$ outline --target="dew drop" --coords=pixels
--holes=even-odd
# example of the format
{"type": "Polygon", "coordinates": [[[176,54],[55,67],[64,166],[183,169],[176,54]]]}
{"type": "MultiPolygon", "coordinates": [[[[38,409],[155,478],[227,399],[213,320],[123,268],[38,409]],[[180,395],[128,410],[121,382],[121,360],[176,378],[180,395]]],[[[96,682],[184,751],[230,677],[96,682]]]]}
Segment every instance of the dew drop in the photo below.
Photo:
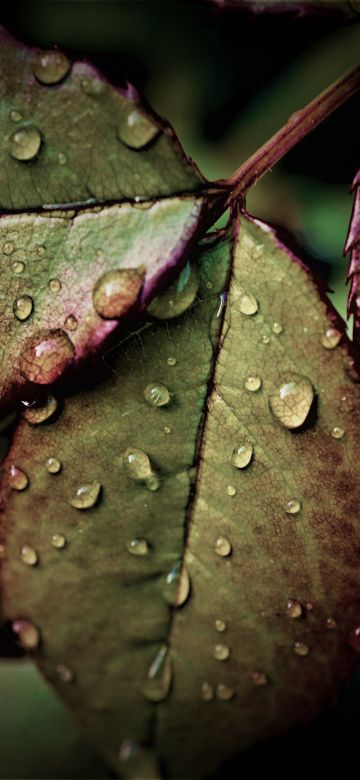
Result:
{"type": "Polygon", "coordinates": [[[57,533],[56,533],[51,536],[50,542],[53,547],[57,549],[63,549],[66,545],[66,538],[63,534],[57,533]]]}
{"type": "Polygon", "coordinates": [[[326,620],[326,628],[329,630],[334,630],[337,628],[337,624],[335,618],[331,617],[328,617],[326,620]]]}
{"type": "Polygon", "coordinates": [[[150,550],[149,544],[146,539],[140,538],[136,538],[129,541],[126,545],[128,552],[136,556],[143,556],[148,554],[150,550]]]}
{"type": "Polygon", "coordinates": [[[62,465],[59,459],[55,457],[49,457],[46,461],[45,463],[47,471],[51,474],[57,474],[60,472],[62,465]]]}
{"type": "Polygon", "coordinates": [[[263,672],[259,671],[254,671],[251,676],[253,682],[255,686],[259,686],[259,687],[267,685],[268,681],[267,675],[263,672]]]}
{"type": "Polygon", "coordinates": [[[334,426],[331,431],[331,436],[335,439],[342,439],[345,433],[344,429],[338,426],[334,426]]]}
{"type": "Polygon", "coordinates": [[[244,387],[250,392],[256,392],[261,388],[262,382],[261,377],[257,375],[250,375],[245,379],[244,383],[244,387]]]}
{"type": "Polygon", "coordinates": [[[167,406],[171,399],[170,393],[168,389],[165,384],[159,383],[152,383],[147,385],[144,391],[144,395],[146,400],[150,404],[157,407],[167,406]]]}
{"type": "Polygon", "coordinates": [[[57,401],[53,395],[49,395],[44,402],[35,404],[30,406],[25,405],[22,416],[26,419],[26,421],[34,425],[41,424],[53,416],[57,409],[58,405],[57,401]]]}
{"type": "Polygon", "coordinates": [[[144,696],[150,701],[157,702],[162,701],[167,698],[170,690],[172,679],[172,665],[168,649],[164,644],[158,652],[149,669],[148,674],[143,689],[144,696]]]}
{"type": "Polygon", "coordinates": [[[350,632],[348,636],[348,643],[353,650],[357,652],[360,652],[360,626],[358,626],[353,629],[350,632]]]}
{"type": "Polygon", "coordinates": [[[272,331],[277,335],[281,334],[283,331],[283,327],[280,323],[275,321],[272,326],[272,331]]]}
{"type": "Polygon", "coordinates": [[[6,241],[3,245],[2,250],[3,254],[8,255],[6,256],[12,255],[15,249],[15,245],[13,241],[6,241]]]}
{"type": "Polygon", "coordinates": [[[293,619],[300,618],[302,615],[302,606],[299,601],[293,599],[289,599],[287,603],[286,609],[286,613],[289,617],[293,619]]]}
{"type": "Polygon", "coordinates": [[[74,678],[74,674],[72,670],[67,666],[63,664],[58,664],[56,667],[56,672],[58,679],[62,681],[63,682],[68,683],[72,682],[74,678]]]}
{"type": "Polygon", "coordinates": [[[227,493],[229,497],[233,497],[236,495],[237,491],[234,485],[228,485],[227,488],[227,493]]]}
{"type": "Polygon", "coordinates": [[[16,318],[20,321],[24,321],[28,319],[31,314],[33,310],[33,299],[28,295],[24,295],[19,297],[14,301],[13,306],[13,311],[16,318]]]}
{"type": "Polygon", "coordinates": [[[29,484],[29,479],[26,473],[21,469],[15,465],[11,465],[9,469],[8,476],[8,483],[10,487],[14,490],[21,491],[27,488],[29,484]]]}
{"type": "Polygon", "coordinates": [[[306,421],[309,415],[314,399],[314,389],[310,381],[306,378],[297,374],[290,373],[284,376],[282,381],[275,390],[269,397],[269,402],[270,408],[275,418],[285,427],[289,429],[295,429],[301,427],[306,421]]]}
{"type": "Polygon", "coordinates": [[[215,659],[221,661],[223,661],[229,658],[230,654],[230,650],[228,646],[224,644],[218,643],[213,646],[213,648],[212,653],[215,659]]]}
{"type": "Polygon", "coordinates": [[[300,511],[301,507],[301,503],[299,499],[292,499],[287,502],[286,508],[286,512],[290,514],[296,514],[300,511]]]}
{"type": "Polygon", "coordinates": [[[201,699],[204,701],[209,701],[213,699],[214,697],[214,689],[212,685],[205,681],[201,684],[201,699]]]}
{"type": "Polygon", "coordinates": [[[187,568],[181,561],[176,561],[166,576],[163,594],[166,601],[172,606],[179,607],[183,605],[189,598],[191,587],[190,577],[187,568]]]}
{"type": "Polygon", "coordinates": [[[136,269],[120,269],[103,274],[97,281],[94,287],[92,296],[94,307],[98,315],[104,319],[115,319],[124,315],[134,303],[137,299],[143,283],[145,272],[143,267],[136,269]]]}
{"type": "Polygon", "coordinates": [[[172,367],[176,365],[177,363],[177,362],[176,358],[170,356],[170,357],[167,358],[167,364],[172,367]]]}
{"type": "Polygon", "coordinates": [[[168,319],[179,316],[185,312],[191,305],[195,298],[198,287],[198,275],[196,267],[188,263],[181,272],[175,281],[162,293],[154,299],[148,307],[149,314],[158,319],[168,319]]]}
{"type": "Polygon", "coordinates": [[[54,49],[55,50],[39,51],[33,60],[32,67],[33,73],[38,82],[44,85],[49,86],[57,84],[62,80],[63,80],[70,70],[71,64],[67,56],[61,51],[54,49]]]}
{"type": "Polygon", "coordinates": [[[144,482],[147,488],[152,491],[156,491],[159,487],[160,483],[158,476],[152,466],[149,456],[143,451],[137,448],[128,448],[123,454],[123,463],[124,469],[128,477],[136,481],[144,482]]]}
{"type": "Polygon", "coordinates": [[[251,294],[244,292],[240,295],[238,303],[240,312],[246,316],[252,316],[257,313],[258,309],[258,303],[255,297],[251,294]]]}
{"type": "Polygon", "coordinates": [[[118,127],[118,139],[130,148],[136,150],[141,149],[155,139],[160,134],[160,127],[138,107],[132,107],[123,117],[118,127]]]}
{"type": "Polygon", "coordinates": [[[226,629],[226,623],[224,620],[220,619],[216,619],[214,623],[214,627],[216,631],[221,633],[225,631],[226,629]]]}
{"type": "Polygon", "coordinates": [[[76,490],[74,496],[69,500],[70,505],[77,509],[85,510],[93,507],[99,499],[101,488],[101,484],[96,480],[92,482],[80,485],[76,490]]]}
{"type": "Polygon", "coordinates": [[[64,322],[64,326],[67,330],[74,331],[76,330],[78,326],[78,322],[75,316],[73,315],[68,315],[65,320],[64,322]]]}
{"type": "Polygon", "coordinates": [[[223,683],[219,683],[216,687],[215,691],[217,699],[224,701],[228,701],[234,698],[235,694],[235,693],[234,689],[230,687],[223,683]]]}
{"type": "Polygon", "coordinates": [[[31,566],[35,566],[38,561],[38,556],[35,550],[28,544],[24,544],[21,549],[20,556],[21,554],[21,559],[26,565],[31,566]]]}
{"type": "Polygon", "coordinates": [[[73,361],[75,353],[74,347],[68,335],[61,329],[50,330],[44,329],[36,333],[25,342],[20,355],[19,363],[20,371],[29,381],[40,384],[50,384],[54,382],[73,361]]]}
{"type": "Polygon", "coordinates": [[[26,162],[34,159],[39,152],[42,140],[39,130],[34,126],[26,126],[16,130],[10,138],[10,153],[13,158],[19,161],[26,162]]]}
{"type": "Polygon", "coordinates": [[[330,350],[336,348],[340,341],[342,335],[340,331],[335,328],[328,328],[323,335],[321,339],[322,344],[325,348],[330,350]]]}
{"type": "Polygon", "coordinates": [[[23,116],[21,112],[13,109],[9,113],[9,117],[12,122],[17,123],[22,120],[23,116]]]}
{"type": "Polygon", "coordinates": [[[305,643],[301,641],[295,641],[293,647],[295,654],[296,654],[300,656],[306,656],[309,654],[310,650],[309,646],[305,643]]]}
{"type": "Polygon", "coordinates": [[[12,270],[15,274],[19,275],[24,272],[25,266],[24,262],[17,260],[13,262],[12,266],[12,270]]]}
{"type": "Polygon", "coordinates": [[[227,557],[231,554],[232,550],[232,546],[228,538],[223,536],[219,536],[216,540],[214,549],[217,554],[222,557],[227,557]]]}
{"type": "Polygon", "coordinates": [[[231,462],[234,467],[238,469],[245,469],[250,463],[253,457],[254,448],[251,442],[246,442],[235,449],[234,450],[232,456],[231,462]]]}
{"type": "Polygon", "coordinates": [[[26,619],[18,619],[12,623],[12,630],[17,635],[18,641],[21,647],[26,650],[35,650],[39,646],[40,640],[40,633],[36,626],[26,619]]]}
{"type": "Polygon", "coordinates": [[[60,291],[61,287],[61,283],[60,279],[56,278],[53,278],[49,280],[48,287],[50,291],[54,294],[58,293],[60,291]]]}

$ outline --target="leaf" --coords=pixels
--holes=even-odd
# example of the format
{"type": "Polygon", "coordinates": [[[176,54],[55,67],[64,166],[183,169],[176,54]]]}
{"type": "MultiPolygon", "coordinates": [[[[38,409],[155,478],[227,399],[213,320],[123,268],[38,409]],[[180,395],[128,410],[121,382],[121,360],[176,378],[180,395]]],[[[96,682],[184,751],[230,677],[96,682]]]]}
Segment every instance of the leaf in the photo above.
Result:
{"type": "Polygon", "coordinates": [[[230,275],[229,238],[202,247],[198,299],[178,318],[151,320],[106,358],[111,374],[96,388],[65,400],[61,414],[51,425],[35,427],[21,421],[2,471],[3,614],[22,644],[33,651],[37,663],[85,725],[115,771],[126,777],[159,777],[159,763],[167,777],[204,777],[247,746],[310,718],[334,693],[357,661],[359,648],[358,487],[360,393],[354,363],[343,325],[302,264],[284,247],[269,227],[243,214],[234,234],[230,275]]]}
{"type": "Polygon", "coordinates": [[[141,102],[136,90],[129,85],[124,89],[115,89],[89,64],[83,61],[71,62],[67,55],[56,49],[46,51],[25,47],[0,28],[0,136],[3,140],[0,146],[0,203],[3,209],[29,209],[49,204],[63,204],[77,201],[143,198],[150,198],[197,190],[205,183],[194,165],[187,160],[170,126],[151,113],[141,102]]]}
{"type": "Polygon", "coordinates": [[[354,205],[349,230],[345,247],[345,253],[350,253],[350,260],[347,280],[350,284],[348,299],[348,316],[354,315],[353,334],[354,341],[358,346],[360,342],[360,172],[359,170],[353,182],[354,198],[354,205]]]}

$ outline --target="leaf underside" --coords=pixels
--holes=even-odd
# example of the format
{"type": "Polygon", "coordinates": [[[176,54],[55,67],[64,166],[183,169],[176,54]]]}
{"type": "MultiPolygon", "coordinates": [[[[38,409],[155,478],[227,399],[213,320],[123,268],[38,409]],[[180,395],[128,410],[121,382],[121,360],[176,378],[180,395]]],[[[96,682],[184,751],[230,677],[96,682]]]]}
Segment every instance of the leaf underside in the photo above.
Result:
{"type": "Polygon", "coordinates": [[[4,465],[2,483],[3,619],[27,619],[39,629],[42,641],[33,655],[44,673],[79,716],[114,769],[125,776],[156,777],[160,769],[169,777],[203,777],[252,742],[284,731],[314,714],[335,692],[358,658],[346,641],[359,621],[358,436],[360,397],[345,331],[304,268],[285,248],[269,228],[243,214],[232,235],[202,249],[198,298],[183,316],[159,324],[151,320],[104,358],[107,374],[95,389],[66,399],[58,419],[40,427],[21,422],[4,465]],[[269,406],[283,380],[291,375],[312,389],[314,400],[306,424],[294,430],[281,423],[269,406]],[[132,479],[124,465],[124,451],[137,447],[149,456],[159,489],[149,489],[150,482],[132,479]],[[147,674],[163,646],[168,647],[160,702],[149,701],[147,674]],[[94,507],[81,512],[69,503],[78,486],[98,481],[103,487],[94,507]],[[150,383],[163,383],[171,394],[162,408],[148,402],[143,394],[150,383]],[[168,606],[167,576],[179,560],[183,569],[173,606],[168,606]],[[28,475],[29,487],[19,492],[9,487],[9,470],[14,464],[28,475]],[[254,454],[246,469],[232,466],[233,450],[250,443],[254,454]],[[38,555],[37,565],[25,565],[19,550],[28,544],[38,555]],[[135,555],[128,551],[131,540],[147,541],[147,554],[135,555]],[[57,457],[63,466],[57,474],[49,474],[44,463],[49,457],[57,457]],[[60,550],[50,545],[52,534],[64,534],[68,543],[60,550]],[[255,311],[244,313],[244,291],[256,301],[255,311]],[[59,663],[72,670],[73,680],[58,679],[59,663]],[[299,617],[289,617],[288,600],[300,605],[299,617]],[[129,740],[139,748],[132,753],[118,748],[129,740]],[[185,572],[190,578],[190,591],[184,595],[185,572]],[[298,512],[289,512],[289,502],[299,502],[298,512]],[[229,551],[219,555],[219,538],[229,551]],[[215,629],[215,621],[224,621],[221,633],[215,629]],[[262,381],[256,391],[249,378],[262,381]]]}

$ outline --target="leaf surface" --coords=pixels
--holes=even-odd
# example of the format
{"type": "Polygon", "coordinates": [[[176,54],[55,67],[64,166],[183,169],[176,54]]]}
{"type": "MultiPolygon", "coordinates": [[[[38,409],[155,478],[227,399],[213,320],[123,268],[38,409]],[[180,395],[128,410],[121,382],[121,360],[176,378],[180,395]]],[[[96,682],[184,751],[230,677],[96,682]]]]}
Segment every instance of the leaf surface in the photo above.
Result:
{"type": "MultiPolygon", "coordinates": [[[[242,214],[232,239],[225,238],[201,251],[199,294],[187,312],[166,322],[152,320],[108,357],[112,373],[95,389],[65,400],[62,413],[51,425],[33,427],[22,421],[4,465],[2,482],[3,614],[5,621],[28,621],[39,632],[35,660],[71,707],[75,709],[116,772],[127,777],[199,777],[210,773],[244,747],[308,719],[331,697],[359,658],[359,612],[358,433],[360,398],[353,358],[342,325],[304,267],[288,252],[270,228],[242,214]],[[29,485],[14,484],[14,467],[27,476],[29,485]],[[58,469],[49,473],[49,459],[60,461],[58,469]],[[64,543],[54,547],[54,535],[65,537],[64,543]]],[[[25,623],[15,628],[20,638],[34,635],[25,623]]]]}

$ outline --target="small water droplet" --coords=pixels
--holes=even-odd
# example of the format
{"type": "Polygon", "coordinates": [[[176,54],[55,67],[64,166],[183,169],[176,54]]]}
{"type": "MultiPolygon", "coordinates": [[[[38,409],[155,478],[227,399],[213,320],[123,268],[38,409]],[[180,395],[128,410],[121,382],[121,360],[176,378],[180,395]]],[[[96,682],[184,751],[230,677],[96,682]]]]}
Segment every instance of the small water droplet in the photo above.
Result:
{"type": "Polygon", "coordinates": [[[74,347],[69,337],[63,330],[59,329],[49,330],[44,329],[37,332],[25,342],[20,355],[19,363],[20,371],[29,381],[40,384],[51,384],[58,378],[74,359],[75,352],[74,347]]]}
{"type": "Polygon", "coordinates": [[[139,778],[146,778],[146,780],[158,780],[161,776],[161,772],[156,754],[151,750],[142,746],[131,739],[127,739],[122,742],[119,752],[119,761],[121,765],[121,776],[125,778],[133,778],[133,780],[139,780],[139,778]]]}
{"type": "Polygon", "coordinates": [[[275,321],[272,326],[272,331],[277,335],[281,334],[283,331],[283,327],[280,323],[275,321]]]}
{"type": "Polygon", "coordinates": [[[348,636],[348,643],[353,650],[357,652],[360,652],[360,626],[358,626],[353,629],[350,632],[348,636]]]}
{"type": "Polygon", "coordinates": [[[223,536],[219,536],[216,540],[214,549],[217,554],[222,557],[226,557],[230,555],[232,551],[232,546],[228,538],[223,536]]]}
{"type": "Polygon", "coordinates": [[[16,318],[20,321],[24,321],[28,319],[31,314],[33,310],[33,299],[28,295],[24,295],[19,297],[14,301],[13,306],[13,311],[16,318]]]}
{"type": "Polygon", "coordinates": [[[236,495],[237,491],[234,485],[228,485],[227,488],[227,492],[228,496],[233,497],[236,495]]]}
{"type": "Polygon", "coordinates": [[[256,392],[261,388],[262,382],[261,377],[257,375],[250,375],[245,379],[244,383],[244,387],[250,392],[256,392]]]}
{"type": "Polygon", "coordinates": [[[234,449],[231,460],[233,466],[238,469],[245,469],[250,463],[253,457],[254,448],[251,442],[246,442],[235,449],[234,449]]]}
{"type": "Polygon", "coordinates": [[[40,257],[44,256],[46,250],[45,246],[41,245],[38,245],[37,248],[37,255],[40,257]]]}
{"type": "Polygon", "coordinates": [[[224,632],[226,629],[226,623],[224,620],[220,619],[216,619],[214,623],[214,627],[216,631],[220,632],[224,632]]]}
{"type": "Polygon", "coordinates": [[[287,603],[286,610],[287,616],[293,619],[300,618],[302,615],[302,606],[300,602],[294,599],[289,599],[287,603]]]}
{"type": "Polygon", "coordinates": [[[300,511],[301,507],[301,503],[299,499],[292,499],[287,502],[286,508],[286,512],[292,514],[296,514],[300,511]]]}
{"type": "Polygon", "coordinates": [[[128,112],[123,117],[118,127],[118,139],[130,148],[136,150],[141,149],[155,139],[159,134],[161,129],[150,116],[147,116],[146,113],[136,106],[132,106],[128,112]]]}
{"type": "Polygon", "coordinates": [[[267,685],[268,681],[267,675],[264,672],[260,671],[254,671],[251,676],[253,682],[255,686],[259,686],[259,687],[267,685]]]}
{"type": "Polygon", "coordinates": [[[168,426],[164,426],[164,431],[166,434],[170,434],[171,432],[171,428],[168,426]]]}
{"type": "Polygon", "coordinates": [[[46,461],[45,463],[47,470],[50,474],[57,474],[60,472],[62,465],[59,459],[55,457],[49,457],[46,461]]]}
{"type": "Polygon", "coordinates": [[[74,331],[76,330],[78,326],[78,322],[76,317],[73,315],[68,315],[65,320],[64,322],[64,326],[67,330],[74,331]]]}
{"type": "Polygon", "coordinates": [[[36,55],[33,61],[32,66],[33,73],[38,82],[44,85],[49,86],[56,84],[63,80],[70,70],[71,64],[67,56],[61,51],[54,49],[55,50],[39,51],[36,55]]]}
{"type": "Polygon", "coordinates": [[[97,281],[93,290],[93,304],[96,311],[99,316],[105,319],[115,319],[124,315],[134,303],[137,299],[143,283],[145,273],[143,267],[135,269],[120,269],[108,272],[102,275],[97,281]]]}
{"type": "Polygon", "coordinates": [[[168,405],[171,399],[170,393],[165,384],[160,383],[152,383],[147,385],[144,391],[144,395],[149,404],[159,407],[166,406],[168,405]]]}
{"type": "Polygon", "coordinates": [[[326,330],[321,339],[321,343],[325,348],[330,350],[336,348],[340,341],[342,335],[341,332],[336,329],[331,327],[326,330]]]}
{"type": "Polygon", "coordinates": [[[18,275],[24,272],[25,266],[24,262],[17,260],[15,261],[14,261],[12,265],[12,272],[18,275]]]}
{"type": "Polygon", "coordinates": [[[172,678],[172,665],[168,649],[164,644],[157,653],[153,662],[150,667],[143,689],[144,696],[149,700],[153,702],[157,702],[162,701],[167,698],[170,690],[172,678]]]}
{"type": "Polygon", "coordinates": [[[66,155],[63,153],[59,153],[58,156],[58,162],[61,166],[62,165],[66,164],[67,160],[66,155]]]}
{"type": "Polygon", "coordinates": [[[166,601],[172,606],[179,607],[183,605],[187,600],[189,598],[191,586],[189,574],[185,565],[180,561],[176,561],[166,576],[165,583],[163,590],[163,594],[166,601]]]}
{"type": "Polygon", "coordinates": [[[39,152],[42,141],[40,131],[34,126],[26,126],[16,130],[10,138],[10,154],[15,159],[22,162],[26,162],[34,159],[39,152]]]}
{"type": "Polygon", "coordinates": [[[314,604],[311,602],[306,602],[305,607],[307,611],[312,611],[314,608],[314,604]]]}
{"type": "Polygon", "coordinates": [[[215,659],[221,661],[223,661],[229,658],[230,654],[230,650],[228,646],[224,644],[218,643],[213,646],[213,648],[212,653],[215,659]]]}
{"type": "Polygon", "coordinates": [[[128,551],[132,554],[138,556],[143,556],[148,554],[150,550],[149,544],[146,539],[140,538],[136,538],[129,541],[126,545],[128,551]]]}
{"type": "Polygon", "coordinates": [[[172,367],[176,365],[177,363],[177,362],[176,358],[170,356],[170,357],[167,358],[167,364],[172,367]]]}
{"type": "Polygon", "coordinates": [[[74,674],[72,670],[67,666],[63,664],[58,664],[56,667],[56,673],[58,678],[63,682],[68,683],[72,682],[74,678],[74,674]]]}
{"type": "Polygon", "coordinates": [[[21,112],[17,110],[14,109],[9,112],[9,117],[12,122],[17,123],[22,120],[23,116],[21,112]]]}
{"type": "Polygon", "coordinates": [[[266,334],[263,335],[261,340],[263,344],[269,344],[270,341],[270,337],[266,334]]]}
{"type": "Polygon", "coordinates": [[[69,500],[69,504],[75,508],[83,510],[91,508],[95,505],[99,498],[101,489],[101,484],[96,480],[92,482],[80,485],[76,490],[74,496],[69,500]]]}
{"type": "Polygon", "coordinates": [[[21,549],[20,556],[21,554],[21,559],[26,565],[31,566],[35,566],[38,561],[38,556],[35,550],[28,544],[24,544],[21,549]]]}
{"type": "Polygon", "coordinates": [[[209,701],[213,699],[214,697],[214,689],[212,685],[205,681],[201,683],[201,699],[204,701],[209,701]]]}
{"type": "Polygon", "coordinates": [[[63,534],[59,533],[56,533],[51,536],[51,538],[50,542],[53,547],[57,549],[63,549],[66,545],[66,538],[63,534]]]}
{"type": "Polygon", "coordinates": [[[185,312],[191,305],[195,298],[198,287],[198,275],[196,267],[188,263],[181,272],[175,281],[162,293],[153,300],[148,307],[148,312],[154,317],[158,319],[168,319],[179,316],[185,312]]]}
{"type": "Polygon", "coordinates": [[[143,451],[137,448],[128,448],[123,454],[123,463],[124,469],[128,477],[136,481],[144,482],[147,488],[152,491],[156,491],[159,487],[160,483],[158,476],[152,466],[149,456],[143,451]]]}
{"type": "Polygon", "coordinates": [[[285,427],[289,429],[295,429],[301,427],[306,421],[309,415],[314,399],[314,389],[310,381],[305,377],[293,373],[289,373],[283,377],[283,379],[275,390],[269,397],[269,403],[271,411],[278,421],[285,427]]]}
{"type": "Polygon", "coordinates": [[[40,633],[36,626],[26,619],[18,619],[12,623],[12,630],[17,635],[18,641],[22,648],[26,650],[35,650],[39,646],[40,640],[40,633]]]}
{"type": "Polygon", "coordinates": [[[344,429],[338,426],[334,426],[331,431],[331,436],[335,439],[342,439],[345,433],[344,429]]]}
{"type": "Polygon", "coordinates": [[[326,620],[326,628],[329,630],[334,630],[337,628],[337,624],[335,618],[331,617],[328,617],[326,620]]]}
{"type": "Polygon", "coordinates": [[[53,278],[49,280],[48,287],[51,292],[55,294],[59,292],[61,288],[61,283],[60,279],[56,278],[53,278]]]}
{"type": "Polygon", "coordinates": [[[21,491],[27,488],[29,484],[29,479],[26,473],[21,469],[15,465],[11,465],[9,469],[8,476],[8,482],[10,486],[14,490],[21,491]]]}
{"type": "Polygon", "coordinates": [[[216,687],[215,691],[217,699],[224,701],[229,701],[234,698],[235,694],[235,693],[234,689],[227,685],[223,683],[219,683],[216,687]]]}
{"type": "Polygon", "coordinates": [[[238,301],[239,307],[240,312],[246,316],[252,316],[257,313],[258,309],[258,303],[255,297],[251,293],[242,292],[240,296],[238,301]]]}
{"type": "Polygon", "coordinates": [[[45,401],[29,406],[25,405],[22,416],[26,419],[26,421],[34,425],[40,424],[47,420],[56,412],[58,405],[57,401],[53,395],[49,395],[45,401]]]}
{"type": "Polygon", "coordinates": [[[295,641],[293,647],[295,654],[296,654],[300,656],[306,656],[309,654],[310,650],[309,646],[305,643],[301,641],[295,641]]]}
{"type": "Polygon", "coordinates": [[[15,249],[15,245],[13,241],[7,241],[5,242],[4,243],[2,249],[3,254],[7,255],[7,256],[11,255],[14,251],[15,249]]]}

